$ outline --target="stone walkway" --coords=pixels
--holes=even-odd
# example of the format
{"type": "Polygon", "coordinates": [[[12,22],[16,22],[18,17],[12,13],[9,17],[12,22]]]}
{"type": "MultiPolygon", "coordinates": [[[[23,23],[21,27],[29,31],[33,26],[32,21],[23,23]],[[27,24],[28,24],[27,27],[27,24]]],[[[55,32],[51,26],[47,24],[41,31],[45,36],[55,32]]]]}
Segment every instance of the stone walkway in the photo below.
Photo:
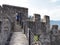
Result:
{"type": "Polygon", "coordinates": [[[25,35],[26,34],[24,34],[21,32],[14,32],[12,37],[11,38],[10,45],[28,45],[28,41],[25,35]]]}

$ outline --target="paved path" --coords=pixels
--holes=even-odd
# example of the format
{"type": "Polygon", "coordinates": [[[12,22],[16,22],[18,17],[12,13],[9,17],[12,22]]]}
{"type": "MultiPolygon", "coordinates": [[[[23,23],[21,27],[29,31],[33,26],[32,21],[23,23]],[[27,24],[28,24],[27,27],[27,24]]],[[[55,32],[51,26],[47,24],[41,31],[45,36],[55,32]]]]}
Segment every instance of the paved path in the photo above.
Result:
{"type": "Polygon", "coordinates": [[[26,34],[24,34],[21,32],[14,32],[12,37],[11,38],[10,45],[28,45],[28,41],[25,35],[26,34]]]}

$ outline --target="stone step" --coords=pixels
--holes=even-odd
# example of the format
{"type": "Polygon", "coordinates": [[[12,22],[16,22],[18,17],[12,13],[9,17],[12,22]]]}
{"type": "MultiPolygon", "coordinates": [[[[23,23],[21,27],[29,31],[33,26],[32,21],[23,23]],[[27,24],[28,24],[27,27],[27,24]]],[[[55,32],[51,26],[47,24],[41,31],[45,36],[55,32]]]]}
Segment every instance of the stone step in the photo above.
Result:
{"type": "Polygon", "coordinates": [[[26,35],[21,32],[14,32],[11,38],[10,45],[28,45],[28,41],[26,36],[24,36],[26,35]]]}

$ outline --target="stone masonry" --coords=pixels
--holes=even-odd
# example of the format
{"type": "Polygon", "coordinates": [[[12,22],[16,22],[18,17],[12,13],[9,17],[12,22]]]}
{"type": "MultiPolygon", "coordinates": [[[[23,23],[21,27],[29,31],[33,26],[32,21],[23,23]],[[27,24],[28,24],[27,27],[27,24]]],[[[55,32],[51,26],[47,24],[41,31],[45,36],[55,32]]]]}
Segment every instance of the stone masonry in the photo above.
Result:
{"type": "Polygon", "coordinates": [[[39,14],[34,14],[34,16],[30,17],[28,17],[28,8],[15,6],[3,4],[4,5],[0,6],[0,45],[60,45],[60,30],[58,29],[58,25],[52,25],[52,26],[51,28],[50,21],[50,17],[47,15],[45,15],[43,19],[41,19],[41,15],[39,14]]]}
{"type": "Polygon", "coordinates": [[[30,45],[60,45],[60,40],[59,42],[60,38],[60,35],[58,27],[58,25],[52,25],[52,29],[50,25],[50,17],[46,15],[45,14],[44,19],[41,19],[40,15],[38,14],[34,14],[34,17],[33,17],[29,18],[28,22],[28,26],[30,30],[30,34],[29,37],[30,37],[29,40],[31,41],[29,41],[30,43],[30,45]],[[37,39],[34,40],[34,39],[35,35],[37,39]],[[33,39],[31,40],[30,40],[31,38],[33,39]],[[32,18],[32,20],[30,19],[32,18]],[[32,35],[31,37],[30,35],[32,35]],[[30,21],[29,22],[29,20],[30,20],[30,21]]]}
{"type": "MultiPolygon", "coordinates": [[[[12,39],[11,38],[13,37],[14,32],[17,33],[19,32],[19,34],[20,34],[21,31],[23,34],[20,35],[23,35],[23,37],[25,37],[24,35],[26,35],[26,37],[29,37],[27,36],[28,28],[27,28],[27,21],[26,21],[28,17],[28,8],[24,8],[24,7],[17,7],[17,6],[5,5],[4,3],[2,6],[0,6],[0,45],[12,45],[12,44],[10,44],[10,42],[12,39]],[[17,16],[19,16],[17,17],[17,16]],[[18,17],[20,17],[18,18],[18,17]]],[[[17,35],[19,35],[17,34],[17,35]]],[[[22,37],[22,36],[21,36],[22,37]]],[[[27,42],[28,43],[28,42],[27,42]]],[[[17,43],[16,43],[17,44],[17,43]]]]}

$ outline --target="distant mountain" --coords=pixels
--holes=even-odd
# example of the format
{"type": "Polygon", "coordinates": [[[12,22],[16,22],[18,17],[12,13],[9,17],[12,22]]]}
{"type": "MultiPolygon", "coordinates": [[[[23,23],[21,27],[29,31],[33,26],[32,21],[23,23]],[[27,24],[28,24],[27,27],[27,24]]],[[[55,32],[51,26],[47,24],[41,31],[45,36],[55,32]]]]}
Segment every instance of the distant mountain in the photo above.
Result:
{"type": "Polygon", "coordinates": [[[53,25],[55,24],[60,26],[60,21],[56,21],[52,20],[51,19],[50,24],[53,25]]]}

